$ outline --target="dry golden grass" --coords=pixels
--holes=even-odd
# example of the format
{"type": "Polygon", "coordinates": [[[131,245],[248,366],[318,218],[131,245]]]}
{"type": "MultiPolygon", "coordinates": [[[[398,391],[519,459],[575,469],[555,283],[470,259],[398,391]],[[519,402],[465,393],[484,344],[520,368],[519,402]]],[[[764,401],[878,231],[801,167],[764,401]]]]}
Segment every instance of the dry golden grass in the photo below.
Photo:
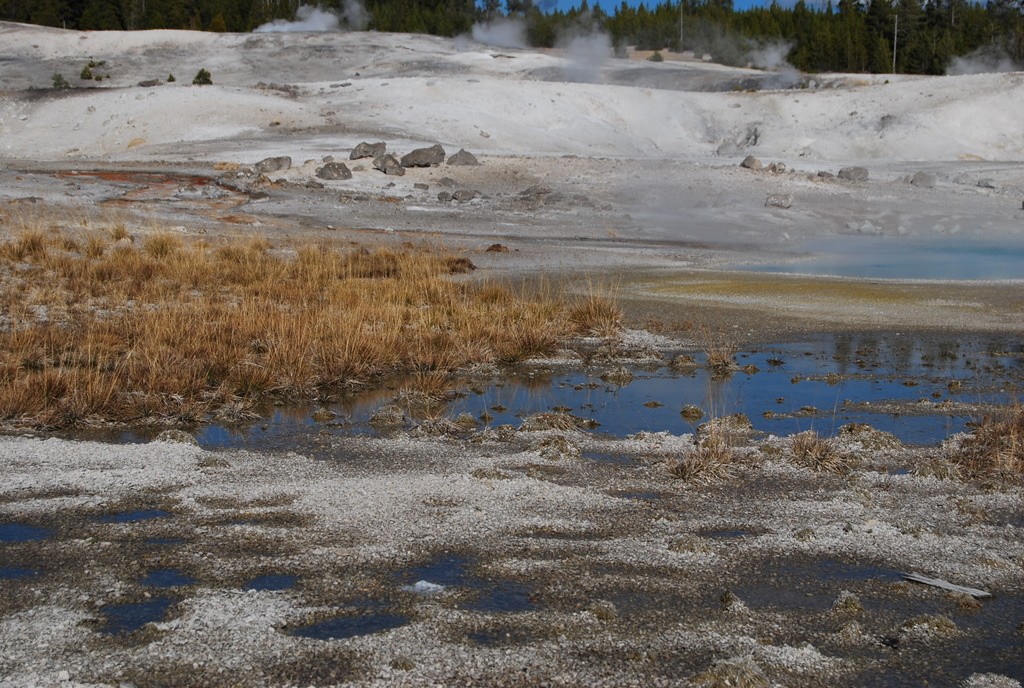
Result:
{"type": "Polygon", "coordinates": [[[735,452],[723,434],[716,432],[705,435],[699,440],[695,450],[677,461],[671,462],[668,467],[670,475],[681,480],[703,484],[707,484],[731,478],[734,470],[735,452]]]}
{"type": "Polygon", "coordinates": [[[53,427],[105,422],[148,423],[195,423],[223,408],[237,416],[260,397],[308,398],[396,371],[418,371],[424,387],[435,387],[451,369],[487,362],[512,361],[551,354],[580,327],[569,318],[573,305],[552,297],[521,298],[507,288],[464,282],[450,276],[473,268],[467,259],[435,250],[345,249],[328,244],[298,246],[294,252],[277,251],[266,239],[198,242],[158,230],[137,243],[124,222],[108,227],[82,222],[56,230],[43,222],[22,222],[0,217],[0,424],[53,427]]]}
{"type": "Polygon", "coordinates": [[[732,336],[724,332],[716,330],[705,324],[696,326],[696,334],[700,342],[701,347],[706,356],[706,364],[712,375],[720,377],[729,375],[738,369],[735,357],[739,350],[738,345],[732,336]]]}
{"type": "Polygon", "coordinates": [[[945,461],[958,468],[961,473],[969,477],[1005,480],[1020,480],[1024,475],[1024,405],[1016,404],[998,416],[987,416],[977,423],[973,423],[971,433],[956,444],[948,448],[945,461]]]}
{"type": "Polygon", "coordinates": [[[816,471],[838,473],[843,471],[850,466],[850,457],[840,449],[836,440],[822,437],[814,429],[792,435],[791,442],[792,461],[796,464],[816,471]]]}

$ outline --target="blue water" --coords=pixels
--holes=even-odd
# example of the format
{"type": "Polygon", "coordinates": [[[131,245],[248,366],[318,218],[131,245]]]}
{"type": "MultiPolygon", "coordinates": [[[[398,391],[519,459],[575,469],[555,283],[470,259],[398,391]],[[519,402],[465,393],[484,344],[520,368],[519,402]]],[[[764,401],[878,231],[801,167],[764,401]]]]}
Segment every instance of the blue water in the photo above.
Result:
{"type": "Polygon", "coordinates": [[[923,239],[857,236],[812,240],[800,244],[800,249],[813,255],[807,259],[789,263],[773,263],[741,267],[743,270],[778,273],[789,273],[887,279],[968,280],[1024,279],[1024,241],[989,242],[966,238],[942,237],[923,239]]]}
{"type": "Polygon", "coordinates": [[[166,518],[174,515],[169,512],[154,509],[152,510],[138,510],[113,514],[95,519],[101,522],[112,523],[129,523],[162,518],[166,518]]]}
{"type": "Polygon", "coordinates": [[[297,576],[268,574],[251,579],[244,587],[249,590],[266,591],[276,591],[290,589],[294,587],[298,581],[297,576]]]}
{"type": "Polygon", "coordinates": [[[105,606],[99,610],[107,617],[107,622],[100,630],[105,633],[115,634],[132,632],[140,629],[148,623],[161,621],[170,607],[176,601],[170,598],[159,597],[151,599],[146,602],[105,606]]]}
{"type": "Polygon", "coordinates": [[[6,524],[0,524],[0,542],[26,542],[42,540],[52,536],[53,532],[50,530],[22,524],[17,524],[10,523],[6,524]]]}

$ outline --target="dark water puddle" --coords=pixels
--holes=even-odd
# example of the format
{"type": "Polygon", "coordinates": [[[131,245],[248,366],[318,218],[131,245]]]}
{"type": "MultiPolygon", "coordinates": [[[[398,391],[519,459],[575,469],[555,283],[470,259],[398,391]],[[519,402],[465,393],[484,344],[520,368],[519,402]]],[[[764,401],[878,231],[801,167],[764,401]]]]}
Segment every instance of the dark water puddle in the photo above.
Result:
{"type": "Polygon", "coordinates": [[[342,639],[378,633],[400,627],[409,623],[410,618],[406,616],[397,614],[373,612],[351,616],[343,616],[323,621],[290,631],[291,635],[325,640],[334,639],[342,639]]]}
{"type": "Polygon", "coordinates": [[[151,598],[145,602],[106,606],[99,609],[107,618],[107,623],[99,629],[102,633],[114,634],[129,633],[139,630],[148,623],[162,621],[169,608],[176,600],[164,597],[151,598]]]}
{"type": "Polygon", "coordinates": [[[638,492],[622,491],[610,492],[609,495],[615,497],[625,499],[648,501],[658,500],[664,497],[663,493],[651,492],[646,492],[642,491],[638,492]]]}
{"type": "Polygon", "coordinates": [[[174,587],[182,587],[192,585],[196,582],[194,578],[174,569],[164,569],[151,571],[138,582],[142,585],[167,588],[174,587]]]}
{"type": "Polygon", "coordinates": [[[805,564],[781,567],[778,572],[782,575],[805,579],[858,581],[874,580],[892,583],[904,580],[901,572],[895,570],[863,565],[854,563],[846,563],[828,559],[812,564],[805,564]]]}
{"type": "Polygon", "coordinates": [[[122,512],[100,517],[94,520],[101,522],[110,523],[130,523],[156,519],[173,517],[172,513],[161,510],[154,509],[150,510],[135,510],[127,512],[122,512]]]}
{"type": "MultiPolygon", "coordinates": [[[[827,559],[816,562],[782,565],[775,569],[759,571],[753,576],[758,582],[739,587],[734,591],[744,602],[755,608],[768,607],[822,611],[829,609],[835,602],[838,588],[835,583],[848,584],[872,581],[888,584],[904,580],[900,571],[861,564],[827,559]]],[[[862,600],[866,607],[871,603],[867,600],[862,600]]]]}
{"type": "Polygon", "coordinates": [[[42,571],[35,569],[29,569],[17,567],[0,567],[0,580],[10,580],[35,577],[42,575],[42,571]]]}
{"type": "Polygon", "coordinates": [[[0,543],[16,543],[36,541],[40,541],[48,538],[53,535],[53,531],[46,529],[22,524],[8,523],[6,524],[0,524],[0,543]]]}
{"type": "Polygon", "coordinates": [[[637,459],[632,457],[614,453],[585,452],[581,455],[583,459],[591,460],[597,463],[613,465],[629,465],[635,463],[637,459]]]}
{"type": "Polygon", "coordinates": [[[758,532],[740,529],[722,529],[724,530],[702,531],[696,533],[702,537],[716,539],[729,539],[750,537],[755,536],[759,536],[765,534],[764,532],[758,532]]]}
{"type": "MultiPolygon", "coordinates": [[[[501,579],[496,580],[475,575],[470,570],[477,562],[474,558],[460,555],[444,555],[424,565],[402,571],[399,575],[406,588],[411,589],[419,582],[461,590],[469,590],[473,596],[460,605],[461,609],[484,612],[503,613],[521,612],[537,608],[537,601],[533,599],[531,587],[518,581],[501,579]]],[[[425,590],[429,590],[429,586],[420,586],[425,590]]]]}
{"type": "Polygon", "coordinates": [[[298,576],[288,575],[268,574],[253,578],[245,584],[244,589],[260,591],[277,591],[291,589],[297,585],[298,581],[298,576]]]}

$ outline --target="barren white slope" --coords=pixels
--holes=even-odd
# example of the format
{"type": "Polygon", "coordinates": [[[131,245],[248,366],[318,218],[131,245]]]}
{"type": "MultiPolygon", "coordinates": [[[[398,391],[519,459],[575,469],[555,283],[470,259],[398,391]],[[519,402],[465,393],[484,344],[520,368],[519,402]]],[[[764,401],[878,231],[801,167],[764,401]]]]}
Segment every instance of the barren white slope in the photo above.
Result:
{"type": "MultiPolygon", "coordinates": [[[[1024,160],[1024,131],[1015,115],[1024,108],[1024,76],[1020,73],[949,77],[826,77],[827,87],[813,89],[706,92],[553,80],[575,75],[579,66],[560,53],[501,49],[433,37],[375,33],[219,34],[173,31],[83,33],[3,23],[0,27],[0,89],[0,157],[41,160],[73,158],[176,159],[168,144],[180,150],[179,156],[203,159],[254,158],[275,139],[329,134],[341,145],[353,145],[363,138],[388,137],[498,154],[713,158],[722,143],[758,132],[757,154],[768,157],[837,161],[891,161],[1024,160]],[[11,90],[46,86],[55,71],[64,74],[77,90],[26,95],[11,90]],[[90,59],[107,63],[99,70],[112,76],[98,83],[81,81],[77,74],[90,59]],[[188,83],[201,66],[213,74],[215,86],[195,87],[188,83]],[[164,79],[173,72],[178,82],[145,89],[136,85],[141,80],[164,79]],[[254,88],[260,82],[298,87],[296,93],[254,88]],[[242,148],[229,142],[240,136],[247,139],[242,148]]],[[[685,79],[743,79],[760,73],[711,65],[610,60],[591,66],[597,82],[673,84],[685,79]]]]}

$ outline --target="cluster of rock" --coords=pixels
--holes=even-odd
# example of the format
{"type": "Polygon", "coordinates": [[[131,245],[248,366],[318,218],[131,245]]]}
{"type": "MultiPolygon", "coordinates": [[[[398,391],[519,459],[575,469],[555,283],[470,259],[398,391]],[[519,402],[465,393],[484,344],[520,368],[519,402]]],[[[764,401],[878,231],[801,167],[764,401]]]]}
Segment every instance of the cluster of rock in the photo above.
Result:
{"type": "MultiPolygon", "coordinates": [[[[387,153],[387,142],[368,143],[363,141],[353,149],[350,155],[350,160],[372,158],[372,164],[374,168],[390,176],[401,176],[405,174],[406,168],[438,166],[444,162],[446,153],[440,144],[414,150],[400,158],[393,154],[387,153]]],[[[474,155],[461,148],[458,153],[448,157],[447,164],[454,166],[480,164],[474,155]]]]}
{"type": "MultiPolygon", "coordinates": [[[[350,153],[349,160],[372,159],[373,168],[391,176],[403,176],[407,168],[438,166],[446,162],[451,166],[481,165],[473,154],[463,149],[445,159],[446,153],[440,144],[414,150],[400,158],[387,152],[387,144],[383,142],[361,142],[350,153]]],[[[268,195],[261,190],[276,184],[268,175],[289,170],[292,166],[292,158],[288,156],[276,156],[262,159],[250,168],[235,168],[216,182],[221,186],[248,193],[253,200],[264,200],[268,195]]],[[[352,171],[345,163],[337,161],[331,156],[325,156],[322,160],[323,164],[316,168],[315,174],[318,179],[329,181],[347,180],[353,177],[352,171]]],[[[464,189],[451,192],[442,191],[438,196],[441,201],[467,201],[479,196],[479,191],[464,189]]],[[[310,188],[323,188],[323,184],[311,178],[304,185],[310,188]]],[[[455,187],[454,180],[447,178],[441,180],[443,187],[448,180],[448,186],[455,187]]],[[[286,185],[285,179],[278,179],[276,183],[286,185]]],[[[417,188],[429,188],[424,184],[417,184],[417,188]]]]}

